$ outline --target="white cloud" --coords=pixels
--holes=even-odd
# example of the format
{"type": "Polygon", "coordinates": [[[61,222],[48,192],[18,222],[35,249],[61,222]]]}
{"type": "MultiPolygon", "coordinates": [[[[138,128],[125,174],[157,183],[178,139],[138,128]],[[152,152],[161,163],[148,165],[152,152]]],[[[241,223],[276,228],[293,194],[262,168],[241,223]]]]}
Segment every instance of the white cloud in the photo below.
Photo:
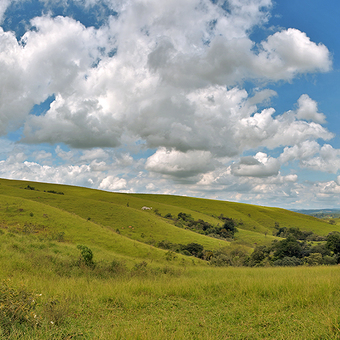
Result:
{"type": "Polygon", "coordinates": [[[305,33],[293,28],[278,32],[268,37],[261,45],[262,49],[259,54],[259,58],[255,63],[255,71],[259,77],[264,76],[274,80],[284,79],[288,80],[301,73],[320,71],[325,72],[330,70],[332,64],[329,51],[323,44],[316,44],[310,40],[305,33]]]}
{"type": "MultiPolygon", "coordinates": [[[[6,70],[11,73],[3,79],[14,79],[14,97],[11,101],[3,95],[1,117],[3,134],[11,124],[18,127],[26,120],[23,141],[31,143],[64,143],[76,148],[107,147],[120,146],[123,133],[146,141],[148,147],[155,148],[163,146],[169,149],[175,148],[184,152],[190,150],[204,150],[220,156],[239,154],[250,145],[284,145],[285,140],[278,142],[278,134],[264,131],[271,124],[270,130],[287,130],[286,137],[297,130],[304,130],[301,138],[327,138],[327,130],[305,122],[293,123],[265,118],[268,111],[264,111],[255,117],[268,119],[268,124],[252,136],[254,141],[244,137],[249,135],[249,129],[239,125],[239,119],[251,120],[257,105],[276,93],[269,90],[261,91],[247,102],[248,96],[247,92],[236,87],[227,89],[226,85],[234,85],[248,78],[291,79],[295,74],[330,69],[329,51],[322,45],[316,45],[302,32],[292,29],[276,33],[263,42],[259,54],[253,52],[254,44],[249,37],[249,29],[266,22],[271,4],[270,0],[230,1],[228,14],[222,8],[223,3],[214,4],[209,1],[190,0],[183,3],[176,0],[161,4],[157,1],[121,3],[119,16],[111,18],[110,24],[99,29],[87,28],[70,18],[58,17],[38,17],[31,21],[37,30],[26,32],[20,45],[9,32],[5,34],[9,52],[1,54],[6,70]],[[46,115],[26,117],[33,105],[41,102],[54,93],[56,97],[46,115]],[[117,52],[112,58],[106,53],[117,47],[117,52]]],[[[10,84],[6,80],[1,88],[8,89],[10,84]]],[[[259,124],[250,122],[250,129],[259,124]]]]}
{"type": "Polygon", "coordinates": [[[10,4],[12,0],[2,0],[0,3],[0,24],[2,23],[4,18],[4,14],[10,4]]]}
{"type": "Polygon", "coordinates": [[[291,147],[286,147],[281,155],[280,154],[279,160],[283,163],[288,163],[286,162],[297,160],[302,168],[306,168],[318,171],[333,173],[335,174],[340,168],[340,149],[334,149],[331,145],[327,144],[321,146],[315,141],[306,141],[291,147]]]}
{"type": "Polygon", "coordinates": [[[306,168],[313,169],[313,170],[327,172],[336,174],[340,168],[340,149],[334,149],[330,144],[325,144],[320,148],[318,156],[309,159],[302,162],[302,166],[306,168]]]}
{"type": "Polygon", "coordinates": [[[0,54],[0,71],[2,75],[0,79],[0,133],[4,134],[8,129],[15,129],[21,125],[34,105],[42,102],[53,94],[63,93],[66,97],[71,95],[93,63],[102,56],[99,47],[109,47],[108,38],[99,30],[85,27],[71,18],[63,17],[52,18],[48,17],[38,17],[32,20],[32,24],[37,30],[26,32],[19,43],[12,32],[5,32],[0,27],[0,43],[2,47],[0,54]]]}
{"type": "Polygon", "coordinates": [[[15,158],[10,157],[5,161],[0,161],[0,176],[11,179],[17,179],[47,182],[85,186],[89,186],[89,180],[91,177],[96,178],[90,171],[90,167],[86,165],[76,166],[59,166],[55,167],[47,165],[43,165],[33,162],[23,161],[26,157],[19,153],[15,158]]]}
{"type": "Polygon", "coordinates": [[[122,167],[126,167],[130,166],[134,164],[134,160],[132,156],[128,153],[123,153],[115,159],[117,165],[122,167]]]}
{"type": "Polygon", "coordinates": [[[328,181],[330,182],[322,183],[323,184],[319,185],[321,194],[325,194],[333,196],[335,193],[336,195],[340,194],[340,185],[335,181],[328,181]]]}
{"type": "MultiPolygon", "coordinates": [[[[299,193],[307,193],[307,187],[298,183],[298,175],[292,173],[285,176],[280,173],[280,164],[288,165],[298,160],[300,167],[336,173],[340,168],[339,151],[327,144],[320,146],[321,140],[328,141],[335,136],[324,127],[325,115],[318,112],[317,103],[306,94],[302,94],[290,112],[276,112],[270,105],[270,99],[278,93],[265,87],[266,83],[278,81],[290,81],[296,76],[310,72],[325,72],[331,69],[331,56],[324,44],[316,44],[303,32],[291,28],[274,33],[258,44],[252,41],[250,33],[268,21],[272,0],[240,0],[220,1],[198,0],[145,1],[75,0],[76,4],[90,10],[92,6],[105,4],[117,12],[117,16],[107,17],[104,25],[99,28],[87,27],[69,17],[42,16],[32,19],[34,29],[27,31],[19,43],[13,33],[0,30],[0,135],[23,128],[22,143],[50,143],[55,150],[56,160],[51,157],[52,151],[30,153],[24,148],[14,150],[10,142],[0,154],[7,159],[0,164],[0,174],[9,177],[83,185],[109,190],[140,191],[200,195],[204,194],[225,199],[229,197],[246,200],[255,195],[259,201],[266,202],[265,193],[275,201],[277,196],[295,200],[299,193]],[[29,113],[34,105],[43,102],[54,94],[55,99],[46,113],[36,116],[29,113]],[[274,149],[285,148],[277,159],[268,154],[274,149]],[[253,82],[256,87],[248,92],[243,87],[244,81],[253,82]]],[[[0,5],[0,19],[10,2],[4,0],[0,5]]],[[[48,9],[52,11],[53,1],[44,0],[48,9]]],[[[69,2],[61,0],[57,4],[67,6],[69,2]]],[[[313,194],[323,194],[319,187],[313,194]]]]}
{"type": "Polygon", "coordinates": [[[79,157],[79,160],[82,161],[96,160],[101,159],[105,159],[109,158],[109,157],[108,153],[104,150],[100,148],[94,148],[96,149],[85,150],[82,152],[82,156],[79,157]]]}
{"type": "Polygon", "coordinates": [[[62,150],[62,149],[58,144],[56,148],[55,147],[55,151],[57,155],[57,156],[66,161],[71,161],[76,155],[76,151],[74,150],[66,151],[62,150]]]}
{"type": "Polygon", "coordinates": [[[126,180],[124,179],[111,176],[108,176],[102,180],[99,186],[99,189],[115,191],[113,190],[121,190],[126,188],[127,184],[126,180]]]}
{"type": "Polygon", "coordinates": [[[271,108],[269,109],[264,109],[261,113],[257,113],[252,116],[241,119],[236,126],[236,134],[238,145],[242,147],[242,150],[253,147],[264,146],[270,149],[273,149],[280,146],[293,145],[300,143],[306,140],[311,140],[322,139],[327,140],[332,138],[335,136],[325,128],[319,124],[312,122],[301,121],[296,119],[295,115],[292,111],[273,117],[275,110],[271,108]]]}
{"type": "Polygon", "coordinates": [[[318,113],[317,110],[317,102],[311,99],[308,95],[304,94],[298,99],[298,103],[297,118],[300,119],[310,120],[321,124],[325,123],[325,117],[323,113],[318,113]]]}
{"type": "Polygon", "coordinates": [[[279,160],[283,163],[284,163],[295,160],[301,161],[311,159],[315,154],[319,152],[320,148],[320,146],[316,141],[312,141],[306,140],[299,144],[295,145],[291,147],[285,147],[283,152],[280,156],[279,160]]]}
{"type": "Polygon", "coordinates": [[[149,171],[180,177],[189,177],[197,175],[197,174],[206,172],[214,168],[214,162],[212,158],[210,153],[205,151],[189,151],[186,153],[174,150],[173,149],[169,151],[164,148],[161,148],[154,154],[147,159],[145,166],[145,168],[149,171]]]}
{"type": "Polygon", "coordinates": [[[236,176],[259,177],[264,177],[275,176],[279,174],[280,164],[278,160],[267,156],[267,154],[260,152],[258,152],[255,157],[248,156],[246,157],[242,157],[239,162],[231,165],[231,173],[236,176]]]}

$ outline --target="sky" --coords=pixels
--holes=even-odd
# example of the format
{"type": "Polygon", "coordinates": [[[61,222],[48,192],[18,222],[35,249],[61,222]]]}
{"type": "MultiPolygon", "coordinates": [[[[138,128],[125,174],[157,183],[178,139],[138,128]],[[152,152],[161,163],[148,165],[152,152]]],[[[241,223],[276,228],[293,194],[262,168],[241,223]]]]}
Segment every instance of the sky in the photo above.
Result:
{"type": "Polygon", "coordinates": [[[4,178],[74,185],[116,192],[182,195],[293,209],[340,208],[340,116],[337,111],[340,106],[340,42],[339,31],[340,1],[334,0],[199,0],[0,0],[0,177],[4,178]]]}

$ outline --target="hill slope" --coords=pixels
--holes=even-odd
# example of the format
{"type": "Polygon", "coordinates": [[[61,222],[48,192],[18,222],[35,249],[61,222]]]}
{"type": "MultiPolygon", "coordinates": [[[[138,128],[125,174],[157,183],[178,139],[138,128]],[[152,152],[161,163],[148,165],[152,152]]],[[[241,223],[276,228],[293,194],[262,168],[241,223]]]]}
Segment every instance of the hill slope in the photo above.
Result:
{"type": "Polygon", "coordinates": [[[69,186],[0,179],[0,338],[17,339],[138,339],[211,339],[248,337],[253,338],[335,338],[338,334],[339,271],[337,266],[278,268],[216,268],[195,257],[176,254],[158,247],[160,243],[186,244],[197,243],[209,251],[225,247],[229,251],[235,251],[234,266],[242,251],[251,252],[256,244],[269,244],[275,237],[271,236],[276,223],[283,227],[297,226],[302,230],[312,230],[321,235],[340,228],[320,220],[281,209],[194,198],[159,195],[120,194],[69,186]],[[232,218],[238,222],[235,240],[231,241],[209,237],[179,226],[177,218],[166,218],[170,214],[175,217],[181,212],[190,215],[196,220],[200,219],[215,226],[223,223],[220,216],[232,218]],[[94,265],[87,265],[79,249],[93,250],[94,265]],[[141,210],[143,206],[152,207],[152,210],[141,210]],[[297,328],[297,319],[302,326],[297,328]]]}
{"type": "Polygon", "coordinates": [[[236,242],[252,248],[257,244],[270,243],[273,238],[272,234],[276,224],[282,227],[297,227],[303,230],[308,230],[320,235],[325,235],[339,228],[322,220],[283,209],[257,206],[253,205],[222,201],[176,196],[144,194],[129,194],[115,193],[79,187],[33,182],[19,181],[0,179],[0,192],[1,198],[0,217],[4,224],[12,225],[19,224],[23,226],[30,224],[39,226],[49,230],[54,233],[63,233],[65,239],[73,243],[85,243],[98,246],[128,256],[145,258],[152,248],[155,252],[161,251],[149,245],[157,245],[161,240],[177,244],[198,243],[203,245],[205,249],[213,250],[231,245],[228,241],[205,236],[186,229],[176,227],[174,221],[164,218],[167,213],[176,216],[181,212],[189,214],[196,220],[200,219],[216,226],[223,223],[218,217],[222,216],[234,219],[238,224],[238,231],[235,235],[236,242]],[[140,210],[144,206],[152,207],[152,210],[140,210]],[[138,243],[139,252],[135,250],[138,243]]]}

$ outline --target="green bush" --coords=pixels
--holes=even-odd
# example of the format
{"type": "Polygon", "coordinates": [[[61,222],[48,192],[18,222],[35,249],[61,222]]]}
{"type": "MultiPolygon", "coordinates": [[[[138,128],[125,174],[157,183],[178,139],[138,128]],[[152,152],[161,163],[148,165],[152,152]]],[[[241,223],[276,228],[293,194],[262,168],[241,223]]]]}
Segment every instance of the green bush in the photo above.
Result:
{"type": "Polygon", "coordinates": [[[310,253],[309,256],[304,258],[306,264],[310,266],[313,266],[322,264],[323,262],[322,254],[320,253],[310,253]]]}
{"type": "Polygon", "coordinates": [[[82,263],[83,263],[87,266],[92,267],[94,266],[93,257],[93,253],[91,249],[86,246],[82,245],[77,245],[77,247],[80,251],[81,252],[81,256],[79,260],[79,264],[82,263]]]}
{"type": "Polygon", "coordinates": [[[220,254],[211,258],[210,263],[211,265],[219,267],[228,266],[232,265],[231,264],[230,257],[225,254],[220,254]]]}
{"type": "Polygon", "coordinates": [[[275,261],[274,264],[276,266],[287,266],[291,267],[298,266],[303,264],[303,261],[295,256],[289,257],[288,256],[281,259],[275,261]]]}
{"type": "Polygon", "coordinates": [[[334,256],[325,255],[323,258],[323,262],[321,262],[325,265],[333,265],[337,264],[337,258],[338,257],[334,256]]]}

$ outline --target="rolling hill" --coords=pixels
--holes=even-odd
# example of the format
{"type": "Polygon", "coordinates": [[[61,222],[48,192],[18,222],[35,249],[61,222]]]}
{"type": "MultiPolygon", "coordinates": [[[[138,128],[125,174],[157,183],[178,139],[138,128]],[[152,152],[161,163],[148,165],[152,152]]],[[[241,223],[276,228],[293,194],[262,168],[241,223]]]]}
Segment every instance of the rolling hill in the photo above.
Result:
{"type": "Polygon", "coordinates": [[[0,179],[0,218],[3,228],[10,230],[26,230],[30,228],[37,234],[61,235],[66,242],[74,244],[82,243],[114,253],[118,256],[125,256],[131,259],[158,259],[165,255],[163,250],[156,247],[159,242],[164,241],[174,244],[182,244],[197,243],[203,245],[205,249],[214,250],[225,247],[230,247],[231,241],[206,236],[188,229],[178,227],[175,220],[165,218],[166,215],[176,216],[181,212],[190,215],[196,220],[203,220],[215,226],[223,223],[219,217],[224,216],[236,221],[238,230],[232,243],[244,246],[250,252],[257,244],[268,244],[276,237],[272,236],[275,225],[282,227],[295,227],[321,235],[326,235],[330,232],[339,228],[322,220],[309,216],[282,209],[230,202],[177,196],[142,194],[129,194],[108,192],[80,187],[43,183],[0,179]],[[141,210],[143,206],[152,207],[152,210],[141,210]]]}
{"type": "Polygon", "coordinates": [[[163,339],[202,339],[241,338],[335,338],[338,334],[339,266],[329,266],[284,268],[280,267],[262,268],[238,267],[237,258],[251,253],[256,245],[269,245],[274,239],[283,240],[272,235],[275,226],[292,227],[324,235],[340,227],[313,217],[281,209],[195,198],[161,195],[115,193],[64,185],[0,179],[0,338],[13,339],[163,339]],[[214,226],[223,225],[222,217],[236,220],[238,231],[233,239],[214,238],[192,230],[177,219],[178,213],[214,226]],[[218,268],[199,258],[167,249],[162,245],[199,245],[218,258],[233,252],[233,266],[218,268]],[[297,327],[297,318],[303,327],[297,327]],[[145,206],[153,209],[141,210],[145,206]]]}

